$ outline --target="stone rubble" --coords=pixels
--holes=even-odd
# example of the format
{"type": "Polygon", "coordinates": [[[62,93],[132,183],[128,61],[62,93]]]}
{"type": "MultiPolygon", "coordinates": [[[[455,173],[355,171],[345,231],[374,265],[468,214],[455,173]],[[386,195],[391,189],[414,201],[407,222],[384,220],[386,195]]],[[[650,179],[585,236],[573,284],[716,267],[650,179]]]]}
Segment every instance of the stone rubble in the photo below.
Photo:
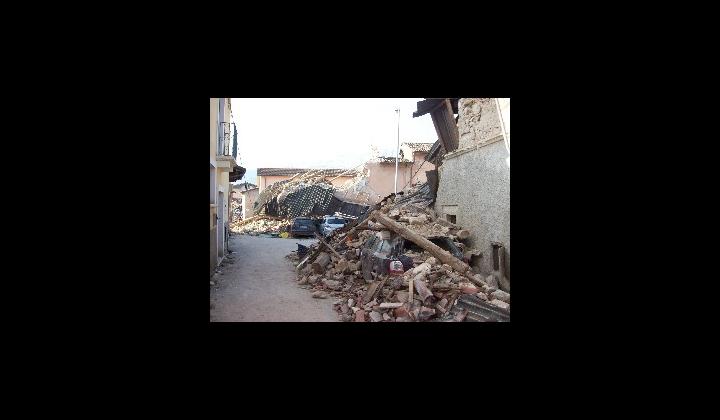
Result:
{"type": "MultiPolygon", "coordinates": [[[[330,256],[327,265],[319,266],[309,260],[297,273],[298,286],[310,289],[314,298],[330,295],[338,298],[332,305],[342,322],[415,322],[436,321],[465,322],[465,315],[451,315],[451,310],[457,302],[457,298],[464,294],[477,296],[480,300],[509,311],[510,294],[498,289],[497,280],[491,275],[473,274],[474,283],[448,265],[441,263],[427,251],[406,250],[404,254],[411,258],[414,266],[399,276],[375,275],[372,281],[366,282],[363,276],[359,255],[363,244],[382,227],[360,228],[348,235],[354,226],[362,222],[362,218],[356,222],[337,230],[327,237],[326,241],[340,257],[323,246],[322,252],[330,256]],[[413,281],[412,298],[409,287],[413,281]]],[[[410,202],[397,205],[391,197],[378,204],[380,211],[408,229],[422,236],[441,234],[459,241],[453,234],[462,228],[437,219],[432,209],[427,206],[422,207],[410,202]]],[[[294,250],[287,257],[297,265],[301,261],[294,250]]],[[[312,255],[321,244],[315,243],[309,247],[307,255],[312,255]]]]}
{"type": "Polygon", "coordinates": [[[250,221],[237,220],[230,223],[230,230],[234,233],[256,236],[263,234],[278,234],[289,231],[291,220],[287,219],[281,220],[274,220],[267,217],[259,216],[258,219],[250,221]]]}

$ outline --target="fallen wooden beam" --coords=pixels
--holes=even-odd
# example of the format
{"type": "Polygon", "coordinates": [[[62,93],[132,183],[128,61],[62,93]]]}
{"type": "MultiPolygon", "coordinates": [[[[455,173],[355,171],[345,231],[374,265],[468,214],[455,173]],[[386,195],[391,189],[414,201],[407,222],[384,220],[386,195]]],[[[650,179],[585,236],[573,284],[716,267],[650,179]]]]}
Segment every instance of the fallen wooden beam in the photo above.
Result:
{"type": "Polygon", "coordinates": [[[322,251],[317,258],[311,265],[313,270],[316,274],[320,274],[324,273],[327,265],[330,261],[330,255],[322,251]]]}
{"type": "MultiPolygon", "coordinates": [[[[312,263],[317,256],[321,251],[326,244],[321,242],[312,254],[299,263],[295,270],[301,270],[307,263],[312,263]]],[[[352,238],[352,234],[358,229],[363,229],[367,224],[369,220],[369,217],[366,217],[365,219],[359,222],[357,220],[352,223],[358,223],[353,227],[345,234],[345,238],[352,238]]],[[[345,227],[334,230],[329,237],[334,239],[335,235],[344,233],[343,231],[351,225],[347,225],[345,227]]],[[[379,203],[372,206],[373,211],[377,211],[379,207],[379,203]]]]}
{"type": "Polygon", "coordinates": [[[324,246],[321,244],[318,245],[313,252],[300,262],[296,268],[296,270],[300,270],[301,269],[308,263],[312,263],[317,256],[321,251],[321,248],[324,246]]]}
{"type": "Polygon", "coordinates": [[[372,226],[374,227],[362,226],[364,227],[359,227],[358,230],[367,230],[380,231],[387,230],[387,228],[383,227],[378,227],[372,226]]]}
{"type": "Polygon", "coordinates": [[[454,120],[452,106],[449,100],[446,99],[433,108],[430,114],[439,139],[446,152],[449,153],[457,149],[459,144],[459,134],[457,124],[454,120]]]}
{"type": "Polygon", "coordinates": [[[311,255],[307,255],[296,267],[296,270],[298,270],[307,263],[308,260],[310,259],[311,255]]]}
{"type": "MultiPolygon", "coordinates": [[[[319,255],[323,248],[326,247],[339,256],[337,252],[328,245],[326,241],[321,241],[313,252],[307,257],[297,265],[296,270],[301,270],[305,264],[314,262],[315,258],[319,255]]],[[[367,219],[361,223],[350,231],[346,237],[358,227],[367,221],[367,219]]],[[[333,234],[334,234],[338,231],[336,230],[333,234]]],[[[315,233],[315,234],[317,238],[317,233],[315,233]]]]}
{"type": "Polygon", "coordinates": [[[338,253],[338,252],[334,250],[334,248],[327,243],[321,236],[316,233],[315,232],[314,236],[340,259],[344,258],[338,253]]]}
{"type": "Polygon", "coordinates": [[[450,266],[459,273],[463,275],[475,284],[482,287],[484,283],[474,278],[469,265],[453,256],[453,255],[421,236],[413,232],[409,229],[393,221],[379,211],[373,211],[369,217],[383,224],[404,238],[416,244],[426,250],[441,262],[450,266]]]}
{"type": "Polygon", "coordinates": [[[449,252],[444,250],[427,239],[419,235],[407,228],[397,223],[378,211],[374,211],[370,217],[373,218],[406,239],[416,244],[429,252],[441,262],[449,265],[458,272],[463,273],[471,268],[468,265],[453,256],[449,252]]]}
{"type": "Polygon", "coordinates": [[[358,224],[354,227],[348,231],[345,237],[348,238],[352,238],[352,235],[356,230],[361,229],[366,229],[369,218],[366,218],[366,219],[358,224]]]}

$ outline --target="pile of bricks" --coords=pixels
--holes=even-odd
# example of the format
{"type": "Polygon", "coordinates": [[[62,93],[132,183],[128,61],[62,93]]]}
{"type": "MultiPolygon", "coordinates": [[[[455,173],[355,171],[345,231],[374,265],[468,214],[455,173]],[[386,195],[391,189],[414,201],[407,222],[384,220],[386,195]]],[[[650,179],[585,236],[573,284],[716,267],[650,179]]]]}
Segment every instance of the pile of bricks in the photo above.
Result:
{"type": "MultiPolygon", "coordinates": [[[[360,251],[369,237],[383,231],[390,233],[383,224],[366,220],[365,222],[347,226],[333,233],[328,239],[327,246],[320,242],[310,247],[307,261],[300,260],[294,252],[287,257],[298,263],[297,278],[299,287],[311,290],[313,298],[336,298],[333,306],[341,320],[347,322],[414,322],[431,321],[460,322],[469,320],[482,321],[500,321],[509,320],[510,294],[498,289],[497,276],[491,275],[486,276],[466,270],[463,274],[447,264],[443,264],[427,250],[416,252],[406,250],[403,254],[412,260],[412,266],[401,275],[372,275],[372,280],[365,280],[360,259],[360,251]],[[468,308],[482,308],[487,313],[468,315],[468,308]],[[458,306],[458,301],[461,297],[474,305],[467,304],[458,306]]],[[[429,208],[416,206],[411,201],[399,205],[390,198],[380,203],[380,212],[420,236],[430,236],[442,234],[459,242],[468,236],[460,227],[437,220],[429,208]]]]}

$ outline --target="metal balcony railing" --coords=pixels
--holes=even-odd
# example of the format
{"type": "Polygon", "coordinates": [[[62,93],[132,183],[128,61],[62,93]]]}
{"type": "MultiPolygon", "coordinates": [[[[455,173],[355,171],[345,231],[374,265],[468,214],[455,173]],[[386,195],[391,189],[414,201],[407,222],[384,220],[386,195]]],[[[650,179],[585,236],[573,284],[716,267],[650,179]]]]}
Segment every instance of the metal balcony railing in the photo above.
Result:
{"type": "Polygon", "coordinates": [[[235,123],[221,122],[218,131],[218,155],[231,156],[236,159],[237,157],[237,138],[236,134],[235,123]]]}

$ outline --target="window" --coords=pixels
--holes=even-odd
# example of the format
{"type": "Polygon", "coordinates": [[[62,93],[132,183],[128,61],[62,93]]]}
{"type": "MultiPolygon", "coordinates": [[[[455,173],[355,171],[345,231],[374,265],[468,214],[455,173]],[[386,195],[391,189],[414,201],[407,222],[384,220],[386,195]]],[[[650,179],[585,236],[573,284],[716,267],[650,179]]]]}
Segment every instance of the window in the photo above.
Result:
{"type": "Polygon", "coordinates": [[[313,226],[314,224],[314,222],[312,220],[308,219],[299,219],[295,220],[295,226],[313,226]]]}
{"type": "Polygon", "coordinates": [[[458,205],[443,205],[442,208],[442,212],[445,216],[445,220],[454,224],[458,223],[457,222],[458,205]]]}

